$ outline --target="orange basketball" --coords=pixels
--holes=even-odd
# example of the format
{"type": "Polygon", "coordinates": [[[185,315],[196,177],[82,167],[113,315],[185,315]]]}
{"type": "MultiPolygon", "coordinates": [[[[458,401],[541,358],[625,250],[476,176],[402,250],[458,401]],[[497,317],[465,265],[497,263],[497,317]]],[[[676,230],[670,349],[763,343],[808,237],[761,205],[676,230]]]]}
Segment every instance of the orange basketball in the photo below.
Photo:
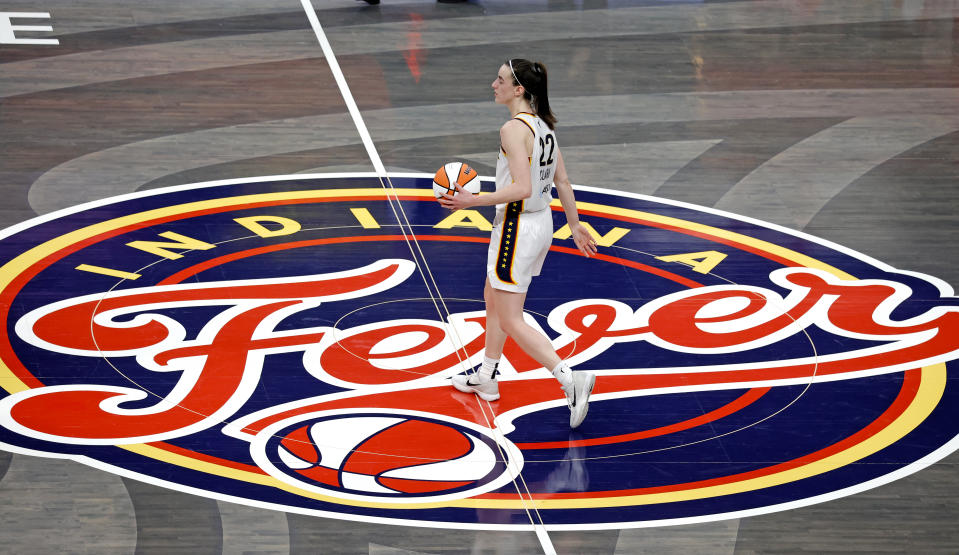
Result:
{"type": "Polygon", "coordinates": [[[446,164],[436,172],[433,182],[433,187],[434,195],[439,198],[446,194],[453,196],[458,192],[452,183],[457,183],[465,190],[477,195],[481,188],[481,182],[476,171],[468,165],[461,162],[451,162],[446,164]]]}

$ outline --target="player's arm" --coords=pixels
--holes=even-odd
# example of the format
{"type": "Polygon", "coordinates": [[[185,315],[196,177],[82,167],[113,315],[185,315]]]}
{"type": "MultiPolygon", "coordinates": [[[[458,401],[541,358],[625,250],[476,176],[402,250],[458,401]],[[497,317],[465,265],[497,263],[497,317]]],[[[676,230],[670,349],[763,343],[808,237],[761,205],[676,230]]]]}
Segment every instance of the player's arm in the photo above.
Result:
{"type": "MultiPolygon", "coordinates": [[[[439,200],[443,206],[452,210],[457,210],[474,206],[485,206],[508,203],[529,198],[532,193],[529,159],[530,153],[528,142],[532,135],[528,127],[523,122],[516,120],[511,120],[502,126],[500,132],[501,144],[506,153],[513,182],[507,186],[494,192],[477,195],[473,195],[466,193],[453,196],[446,195],[439,200]]],[[[453,183],[459,192],[463,191],[460,185],[453,183]]]]}
{"type": "Polygon", "coordinates": [[[557,150],[557,166],[554,178],[554,185],[565,213],[567,221],[571,231],[574,242],[579,250],[587,257],[597,253],[597,247],[595,239],[580,223],[573,190],[567,174],[561,151],[557,150]]]}

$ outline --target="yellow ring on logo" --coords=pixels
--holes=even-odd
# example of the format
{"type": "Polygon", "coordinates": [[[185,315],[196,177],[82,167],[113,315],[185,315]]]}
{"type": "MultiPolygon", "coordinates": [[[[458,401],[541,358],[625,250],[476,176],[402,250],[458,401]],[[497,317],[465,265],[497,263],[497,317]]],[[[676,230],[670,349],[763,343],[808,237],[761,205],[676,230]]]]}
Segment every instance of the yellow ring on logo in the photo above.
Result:
{"type": "MultiPolygon", "coordinates": [[[[801,467],[771,475],[735,483],[667,493],[584,499],[543,499],[537,500],[465,499],[451,502],[399,504],[346,500],[301,490],[268,476],[236,469],[169,452],[148,444],[122,445],[117,447],[151,458],[193,470],[288,491],[301,496],[338,504],[383,508],[407,509],[445,507],[524,509],[530,502],[539,509],[564,509],[606,507],[673,502],[738,493],[779,485],[829,471],[859,460],[888,446],[906,435],[928,416],[941,398],[945,388],[946,366],[941,363],[922,368],[922,379],[919,392],[907,410],[883,430],[855,447],[801,467]]],[[[433,198],[433,191],[421,189],[394,189],[388,192],[379,188],[311,190],[254,194],[192,202],[155,209],[116,218],[81,228],[45,242],[21,254],[0,268],[0,291],[6,289],[17,275],[44,258],[81,241],[128,226],[192,212],[250,204],[344,197],[388,198],[392,196],[433,198]]],[[[585,202],[577,202],[578,209],[657,223],[695,232],[751,247],[805,267],[820,269],[845,280],[856,280],[853,276],[821,261],[784,247],[739,233],[699,223],[642,211],[585,202]]],[[[5,364],[0,363],[0,386],[11,394],[29,389],[5,364]]]]}

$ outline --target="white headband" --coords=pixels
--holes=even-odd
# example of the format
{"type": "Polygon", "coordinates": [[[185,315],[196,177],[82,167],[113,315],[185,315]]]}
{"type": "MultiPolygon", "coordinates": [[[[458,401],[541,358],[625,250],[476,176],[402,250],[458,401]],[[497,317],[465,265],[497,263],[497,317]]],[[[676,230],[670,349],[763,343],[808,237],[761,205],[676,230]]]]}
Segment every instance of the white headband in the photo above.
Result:
{"type": "Polygon", "coordinates": [[[521,86],[523,86],[525,90],[527,88],[521,83],[516,74],[512,64],[512,59],[508,59],[508,64],[515,81],[521,86]]]}

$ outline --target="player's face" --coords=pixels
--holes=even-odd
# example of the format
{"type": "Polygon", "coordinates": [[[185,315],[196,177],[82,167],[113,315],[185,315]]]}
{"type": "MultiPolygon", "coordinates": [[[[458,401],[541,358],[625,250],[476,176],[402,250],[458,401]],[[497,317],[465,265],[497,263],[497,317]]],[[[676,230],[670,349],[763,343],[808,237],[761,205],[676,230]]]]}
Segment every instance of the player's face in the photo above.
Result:
{"type": "Polygon", "coordinates": [[[512,75],[508,66],[504,64],[500,67],[496,78],[491,85],[494,91],[494,100],[498,103],[505,104],[515,96],[515,91],[518,87],[513,84],[512,75]]]}

